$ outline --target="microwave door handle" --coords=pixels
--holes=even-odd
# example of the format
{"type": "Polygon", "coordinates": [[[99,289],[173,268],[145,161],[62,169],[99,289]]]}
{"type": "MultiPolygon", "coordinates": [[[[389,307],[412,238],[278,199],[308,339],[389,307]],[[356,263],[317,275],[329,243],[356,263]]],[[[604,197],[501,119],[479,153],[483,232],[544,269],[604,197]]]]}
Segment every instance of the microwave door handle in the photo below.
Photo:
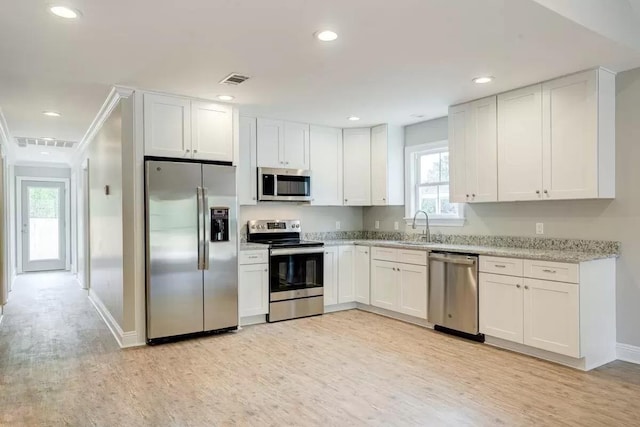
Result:
{"type": "Polygon", "coordinates": [[[202,209],[203,231],[203,270],[209,270],[209,238],[210,234],[208,230],[209,226],[208,204],[208,190],[206,187],[202,189],[202,209]]]}
{"type": "Polygon", "coordinates": [[[275,173],[273,175],[273,193],[274,197],[277,197],[278,195],[278,175],[279,174],[275,173]]]}

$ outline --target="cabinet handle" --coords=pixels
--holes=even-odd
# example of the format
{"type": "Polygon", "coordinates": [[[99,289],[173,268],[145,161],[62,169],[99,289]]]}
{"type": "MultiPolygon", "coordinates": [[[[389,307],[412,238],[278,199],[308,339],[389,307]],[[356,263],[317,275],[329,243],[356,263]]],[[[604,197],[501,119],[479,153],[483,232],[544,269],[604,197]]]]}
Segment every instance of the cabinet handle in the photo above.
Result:
{"type": "Polygon", "coordinates": [[[472,197],[474,198],[477,196],[474,194],[472,194],[472,197]]]}
{"type": "Polygon", "coordinates": [[[544,192],[544,194],[548,194],[548,190],[545,189],[544,192]]]}
{"type": "Polygon", "coordinates": [[[536,190],[536,194],[540,195],[538,194],[540,194],[540,190],[536,190]]]}
{"type": "Polygon", "coordinates": [[[521,285],[517,284],[516,287],[516,288],[520,289],[518,288],[521,288],[521,285]]]}
{"type": "Polygon", "coordinates": [[[326,255],[328,255],[328,252],[325,252],[326,255]]]}
{"type": "Polygon", "coordinates": [[[466,198],[469,198],[469,194],[466,194],[466,198]]]}
{"type": "Polygon", "coordinates": [[[368,251],[363,252],[366,254],[368,254],[368,251]]]}
{"type": "Polygon", "coordinates": [[[386,201],[386,198],[382,198],[383,201],[386,201]]]}
{"type": "Polygon", "coordinates": [[[541,270],[546,273],[556,274],[554,273],[558,272],[556,270],[546,269],[541,270]]]}
{"type": "Polygon", "coordinates": [[[493,265],[497,268],[506,268],[506,265],[496,264],[493,265]]]}
{"type": "Polygon", "coordinates": [[[264,269],[264,272],[268,272],[268,269],[264,269]]]}
{"type": "Polygon", "coordinates": [[[346,202],[348,202],[348,200],[346,199],[343,200],[346,202]]]}
{"type": "Polygon", "coordinates": [[[288,163],[290,162],[285,162],[286,165],[290,164],[288,163]]]}
{"type": "Polygon", "coordinates": [[[190,149],[186,149],[186,153],[189,153],[190,151],[190,149]]]}
{"type": "Polygon", "coordinates": [[[528,290],[530,288],[526,285],[524,286],[525,290],[528,290]]]}
{"type": "Polygon", "coordinates": [[[251,198],[254,200],[256,200],[256,197],[251,198]]]}

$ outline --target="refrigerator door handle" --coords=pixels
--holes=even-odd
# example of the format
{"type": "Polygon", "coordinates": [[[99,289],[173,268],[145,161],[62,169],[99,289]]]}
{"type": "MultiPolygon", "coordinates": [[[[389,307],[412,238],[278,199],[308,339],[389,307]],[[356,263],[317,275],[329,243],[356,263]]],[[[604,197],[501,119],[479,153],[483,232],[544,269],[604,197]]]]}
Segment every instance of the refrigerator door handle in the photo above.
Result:
{"type": "Polygon", "coordinates": [[[198,247],[198,253],[197,266],[198,270],[203,270],[203,234],[202,225],[203,227],[202,218],[202,187],[196,187],[197,201],[197,225],[198,247]]]}
{"type": "Polygon", "coordinates": [[[208,210],[208,190],[205,186],[202,190],[202,209],[203,231],[203,236],[202,240],[203,248],[203,270],[209,270],[209,242],[210,230],[208,230],[210,224],[208,210]]]}

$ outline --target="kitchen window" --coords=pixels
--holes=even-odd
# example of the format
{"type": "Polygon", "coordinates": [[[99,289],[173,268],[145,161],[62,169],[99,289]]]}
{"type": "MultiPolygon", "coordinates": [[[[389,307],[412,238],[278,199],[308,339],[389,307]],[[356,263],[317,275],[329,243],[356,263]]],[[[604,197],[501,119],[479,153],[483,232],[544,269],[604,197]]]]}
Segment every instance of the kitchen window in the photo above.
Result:
{"type": "MultiPolygon", "coordinates": [[[[464,224],[464,204],[449,203],[449,163],[448,140],[414,146],[405,147],[405,199],[405,217],[409,224],[417,210],[425,210],[429,215],[431,225],[460,226],[464,224]]],[[[419,220],[424,224],[422,215],[419,220]]]]}

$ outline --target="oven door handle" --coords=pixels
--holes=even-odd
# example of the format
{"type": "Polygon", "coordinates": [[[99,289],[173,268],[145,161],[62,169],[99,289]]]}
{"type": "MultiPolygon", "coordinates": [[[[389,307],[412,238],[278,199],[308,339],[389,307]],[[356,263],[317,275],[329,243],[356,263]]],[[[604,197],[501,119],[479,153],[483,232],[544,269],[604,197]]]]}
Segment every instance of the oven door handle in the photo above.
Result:
{"type": "Polygon", "coordinates": [[[324,254],[324,247],[314,247],[312,248],[291,248],[275,249],[271,249],[270,254],[272,256],[290,255],[307,254],[324,254]]]}

